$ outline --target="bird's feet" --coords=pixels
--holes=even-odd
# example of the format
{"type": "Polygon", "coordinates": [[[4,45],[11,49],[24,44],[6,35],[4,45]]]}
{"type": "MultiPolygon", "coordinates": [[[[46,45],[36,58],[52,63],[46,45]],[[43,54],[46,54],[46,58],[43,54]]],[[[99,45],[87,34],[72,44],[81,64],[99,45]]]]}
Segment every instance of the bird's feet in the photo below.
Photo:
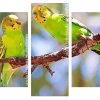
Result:
{"type": "MultiPolygon", "coordinates": [[[[86,37],[83,33],[81,36],[80,34],[80,39],[85,40],[86,40],[87,36],[86,37]]],[[[89,34],[88,38],[91,39],[93,39],[93,34],[89,34]]]]}
{"type": "MultiPolygon", "coordinates": [[[[88,50],[89,50],[89,49],[87,45],[87,35],[86,37],[83,33],[81,36],[80,34],[80,39],[83,40],[85,45],[88,50]]],[[[83,51],[84,53],[84,50],[83,51]]]]}
{"type": "Polygon", "coordinates": [[[80,34],[80,39],[85,40],[86,38],[86,37],[83,33],[81,36],[80,34]]]}
{"type": "Polygon", "coordinates": [[[19,67],[19,66],[23,66],[25,64],[25,60],[22,58],[15,57],[11,57],[9,60],[9,62],[11,65],[13,69],[19,67]]]}

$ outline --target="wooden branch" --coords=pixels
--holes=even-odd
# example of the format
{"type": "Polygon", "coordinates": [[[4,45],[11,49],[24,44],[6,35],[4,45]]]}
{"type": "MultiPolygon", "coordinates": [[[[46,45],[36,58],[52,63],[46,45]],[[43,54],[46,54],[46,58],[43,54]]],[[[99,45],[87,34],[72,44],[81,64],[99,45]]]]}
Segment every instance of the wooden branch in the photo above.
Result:
{"type": "Polygon", "coordinates": [[[61,59],[63,59],[67,57],[68,57],[68,48],[66,47],[64,48],[63,48],[59,51],[47,54],[39,56],[34,56],[30,59],[33,59],[31,60],[32,64],[36,65],[34,66],[41,65],[48,64],[48,63],[57,61],[61,59]]]}
{"type": "Polygon", "coordinates": [[[27,59],[28,61],[27,57],[20,58],[12,57],[10,58],[2,58],[0,59],[0,63],[8,63],[12,65],[12,68],[15,68],[20,67],[27,64],[27,59]]]}
{"type": "MultiPolygon", "coordinates": [[[[34,64],[35,66],[39,65],[42,65],[57,61],[62,59],[67,58],[69,53],[67,52],[69,51],[68,47],[64,47],[66,48],[63,48],[59,51],[47,54],[39,56],[33,56],[32,58],[32,62],[31,60],[32,64],[34,64]]],[[[82,39],[75,44],[73,45],[72,50],[72,57],[76,56],[83,53],[87,50],[89,50],[90,47],[94,46],[98,43],[100,43],[100,34],[99,34],[92,36],[88,36],[83,39],[82,39]]]]}
{"type": "Polygon", "coordinates": [[[76,56],[83,53],[87,50],[88,50],[92,47],[99,43],[100,43],[100,33],[97,34],[92,36],[85,36],[84,39],[82,39],[79,41],[74,45],[73,44],[72,51],[72,57],[76,56]]]}
{"type": "MultiPolygon", "coordinates": [[[[31,61],[33,65],[32,67],[32,71],[34,71],[36,67],[36,66],[41,65],[47,65],[46,68],[50,70],[48,70],[51,74],[51,76],[54,72],[49,69],[48,66],[49,63],[57,61],[68,57],[69,55],[68,50],[69,52],[69,48],[67,47],[63,48],[62,47],[61,51],[59,51],[43,55],[39,56],[35,56],[31,58],[31,61]]],[[[88,50],[92,47],[96,45],[98,43],[100,43],[100,34],[97,34],[93,36],[83,36],[85,37],[72,46],[72,57],[79,55],[83,53],[87,50],[88,50]]]]}
{"type": "MultiPolygon", "coordinates": [[[[48,69],[47,66],[52,62],[53,62],[66,58],[68,58],[69,54],[68,51],[69,51],[68,47],[64,47],[66,48],[63,48],[59,51],[43,55],[39,56],[35,56],[31,57],[31,62],[33,66],[32,68],[32,72],[35,70],[36,66],[41,65],[46,66],[44,67],[48,69]]],[[[93,36],[83,36],[85,37],[72,46],[72,57],[79,55],[83,53],[87,50],[88,50],[92,47],[96,45],[98,43],[100,43],[100,34],[97,34],[93,36]]],[[[28,58],[26,57],[22,58],[4,58],[0,59],[0,63],[10,63],[14,69],[15,68],[20,67],[27,64],[27,62],[28,58]]],[[[50,72],[50,69],[49,70],[50,72]]]]}

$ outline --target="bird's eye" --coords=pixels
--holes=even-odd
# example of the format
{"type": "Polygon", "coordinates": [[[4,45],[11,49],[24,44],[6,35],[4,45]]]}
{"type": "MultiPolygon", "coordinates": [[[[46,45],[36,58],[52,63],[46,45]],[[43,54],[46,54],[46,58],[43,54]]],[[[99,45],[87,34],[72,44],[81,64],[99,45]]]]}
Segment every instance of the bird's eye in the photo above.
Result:
{"type": "Polygon", "coordinates": [[[37,15],[37,13],[35,12],[33,12],[33,15],[37,15]]]}

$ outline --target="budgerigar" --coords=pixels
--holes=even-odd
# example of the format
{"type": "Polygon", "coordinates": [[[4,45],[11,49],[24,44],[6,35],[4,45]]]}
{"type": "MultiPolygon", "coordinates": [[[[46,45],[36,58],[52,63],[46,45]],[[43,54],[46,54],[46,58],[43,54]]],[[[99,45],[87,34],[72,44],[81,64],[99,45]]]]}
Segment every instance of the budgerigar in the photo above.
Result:
{"type": "MultiPolygon", "coordinates": [[[[21,27],[21,22],[19,21],[17,16],[12,14],[13,15],[9,15],[5,17],[4,17],[1,24],[3,33],[1,37],[1,42],[2,40],[0,47],[0,58],[5,57],[3,58],[18,57],[25,57],[26,52],[25,51],[25,42],[21,27]]],[[[9,85],[9,82],[12,76],[16,69],[17,68],[13,69],[12,66],[8,63],[4,63],[2,69],[2,84],[4,87],[9,85]]]]}
{"type": "Polygon", "coordinates": [[[65,44],[68,43],[68,34],[65,32],[68,32],[68,22],[66,22],[66,17],[65,16],[61,14],[57,14],[53,13],[50,9],[45,6],[41,5],[40,5],[33,7],[33,10],[32,11],[34,15],[33,14],[33,18],[43,26],[49,33],[61,43],[65,44]]]}
{"type": "MultiPolygon", "coordinates": [[[[80,41],[80,36],[84,35],[89,36],[93,36],[93,32],[84,25],[79,21],[74,18],[72,18],[72,41],[73,43],[78,41],[79,39],[80,41]]],[[[98,42],[98,44],[90,48],[90,49],[100,55],[100,45],[98,42]]]]}
{"type": "MultiPolygon", "coordinates": [[[[69,32],[68,30],[69,22],[68,20],[70,19],[62,14],[58,14],[54,13],[47,7],[43,5],[36,5],[38,6],[34,6],[32,10],[33,14],[33,18],[45,28],[50,34],[60,42],[64,44],[68,44],[68,36],[69,32]]],[[[81,36],[81,35],[85,34],[83,35],[93,35],[93,33],[84,25],[77,20],[73,18],[72,19],[72,41],[73,43],[79,41],[81,36]]],[[[100,44],[97,44],[97,45],[91,48],[91,50],[92,50],[98,53],[100,50],[100,44]]]]}

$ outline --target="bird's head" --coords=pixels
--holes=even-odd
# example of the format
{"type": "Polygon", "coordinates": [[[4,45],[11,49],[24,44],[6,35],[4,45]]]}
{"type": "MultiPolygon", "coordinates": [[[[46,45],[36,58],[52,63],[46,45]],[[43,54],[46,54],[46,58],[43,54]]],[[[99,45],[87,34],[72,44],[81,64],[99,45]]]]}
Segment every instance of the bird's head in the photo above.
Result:
{"type": "Polygon", "coordinates": [[[42,23],[46,21],[48,17],[51,17],[49,16],[53,14],[53,13],[48,7],[41,5],[36,5],[38,6],[34,6],[32,10],[33,16],[33,17],[37,22],[42,23]]]}
{"type": "Polygon", "coordinates": [[[9,15],[5,17],[4,17],[2,21],[2,27],[3,31],[10,30],[14,31],[22,29],[21,28],[21,22],[19,21],[17,16],[15,15],[9,15]]]}

